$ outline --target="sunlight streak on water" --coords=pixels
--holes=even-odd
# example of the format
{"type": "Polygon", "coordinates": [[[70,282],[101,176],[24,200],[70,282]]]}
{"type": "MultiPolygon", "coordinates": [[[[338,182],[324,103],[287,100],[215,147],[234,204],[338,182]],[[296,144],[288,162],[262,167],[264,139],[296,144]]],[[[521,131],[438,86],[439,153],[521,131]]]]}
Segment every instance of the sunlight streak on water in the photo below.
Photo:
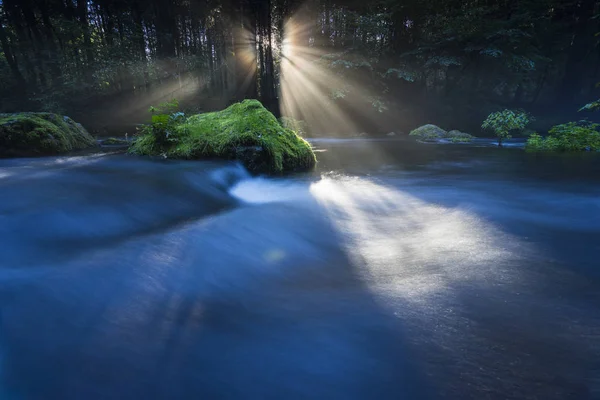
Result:
{"type": "Polygon", "coordinates": [[[360,178],[346,178],[338,180],[324,179],[310,186],[310,191],[325,208],[340,230],[348,239],[348,249],[356,263],[365,263],[367,275],[376,280],[385,280],[386,276],[396,276],[394,283],[397,293],[413,301],[426,294],[446,289],[452,284],[462,281],[477,281],[481,283],[502,278],[502,271],[494,269],[498,264],[515,256],[509,247],[517,245],[513,239],[493,226],[465,210],[442,207],[428,203],[412,195],[360,178]]]}
{"type": "Polygon", "coordinates": [[[387,276],[393,276],[393,285],[386,288],[412,301],[421,301],[429,294],[449,289],[451,285],[464,282],[493,285],[508,279],[517,279],[514,272],[509,273],[501,266],[526,250],[523,244],[467,209],[459,207],[448,207],[432,204],[412,194],[379,184],[364,178],[342,176],[333,178],[327,177],[313,184],[304,184],[296,182],[267,180],[262,178],[243,180],[231,189],[230,194],[244,201],[255,204],[315,199],[325,211],[345,241],[347,250],[355,265],[363,265],[364,278],[375,282],[385,281],[387,276]]]}
{"type": "Polygon", "coordinates": [[[289,181],[275,181],[262,178],[255,178],[241,181],[230,190],[230,194],[246,202],[251,203],[260,204],[265,203],[280,202],[310,198],[310,194],[305,184],[294,183],[289,181]]]}
{"type": "MultiPolygon", "coordinates": [[[[43,399],[53,392],[58,399],[103,399],[122,394],[132,398],[227,398],[266,398],[292,392],[299,398],[424,398],[407,394],[406,389],[440,386],[438,398],[466,399],[490,392],[490,398],[526,398],[562,399],[575,390],[584,391],[598,350],[596,286],[568,271],[561,271],[539,247],[554,228],[564,227],[563,242],[575,233],[585,233],[582,250],[594,268],[592,231],[597,203],[593,186],[576,196],[569,190],[543,192],[530,186],[482,179],[461,163],[448,166],[472,173],[452,181],[447,174],[425,175],[392,163],[392,173],[355,176],[326,174],[317,182],[302,178],[273,179],[253,178],[236,163],[153,162],[135,157],[108,157],[100,163],[77,169],[68,167],[78,160],[45,169],[44,164],[56,159],[1,163],[17,176],[1,183],[0,232],[0,324],[1,400],[43,399]],[[421,386],[409,373],[422,370],[430,380],[421,386]],[[43,168],[53,175],[29,180],[43,168]],[[558,215],[566,225],[555,224],[558,215]]],[[[338,160],[365,160],[364,153],[372,155],[381,170],[381,152],[376,147],[353,157],[340,156],[338,160]]]]}

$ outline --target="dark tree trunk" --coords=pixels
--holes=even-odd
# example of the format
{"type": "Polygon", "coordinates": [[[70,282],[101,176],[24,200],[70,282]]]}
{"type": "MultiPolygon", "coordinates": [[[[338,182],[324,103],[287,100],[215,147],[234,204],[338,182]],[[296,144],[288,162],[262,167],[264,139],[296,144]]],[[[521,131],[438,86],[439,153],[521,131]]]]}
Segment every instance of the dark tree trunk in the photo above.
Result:
{"type": "Polygon", "coordinates": [[[236,91],[234,97],[235,101],[240,101],[247,98],[257,98],[257,69],[256,46],[256,18],[244,1],[241,1],[239,7],[236,11],[234,17],[234,46],[236,91]]]}
{"type": "Polygon", "coordinates": [[[591,24],[595,5],[595,0],[582,0],[573,2],[573,18],[574,20],[573,33],[570,45],[567,51],[567,60],[565,66],[565,73],[558,91],[559,101],[569,104],[575,102],[577,97],[581,91],[584,80],[586,59],[593,47],[594,43],[594,35],[598,29],[591,24]]]}
{"type": "Polygon", "coordinates": [[[5,57],[13,75],[17,83],[21,88],[26,89],[26,82],[24,78],[19,69],[18,64],[14,56],[10,45],[3,25],[4,23],[2,16],[0,14],[0,41],[5,57]]]}
{"type": "Polygon", "coordinates": [[[272,22],[272,17],[271,0],[266,0],[267,5],[266,10],[267,44],[265,58],[265,92],[267,99],[266,103],[268,108],[277,117],[281,116],[280,109],[275,86],[275,68],[273,58],[273,45],[272,22]]]}
{"type": "Polygon", "coordinates": [[[134,26],[134,39],[135,47],[137,51],[139,59],[142,63],[143,66],[144,86],[148,86],[150,82],[149,74],[147,66],[146,44],[144,30],[142,15],[142,12],[140,8],[139,0],[135,0],[132,7],[132,11],[134,26]]]}
{"type": "Polygon", "coordinates": [[[77,0],[77,11],[79,23],[81,27],[83,32],[84,44],[84,50],[86,58],[87,65],[90,66],[94,64],[94,58],[92,48],[90,31],[89,28],[88,17],[87,0],[77,0]]]}
{"type": "Polygon", "coordinates": [[[41,34],[38,28],[37,22],[33,10],[33,6],[29,1],[25,4],[20,4],[17,8],[18,11],[19,7],[24,17],[25,22],[29,32],[30,43],[33,49],[35,58],[35,62],[37,69],[36,74],[42,87],[46,87],[47,86],[45,62],[48,54],[41,34]]]}
{"type": "Polygon", "coordinates": [[[173,10],[172,11],[173,6],[170,0],[154,0],[155,9],[156,15],[157,53],[159,57],[164,58],[175,57],[176,53],[175,20],[172,14],[173,10]]]}

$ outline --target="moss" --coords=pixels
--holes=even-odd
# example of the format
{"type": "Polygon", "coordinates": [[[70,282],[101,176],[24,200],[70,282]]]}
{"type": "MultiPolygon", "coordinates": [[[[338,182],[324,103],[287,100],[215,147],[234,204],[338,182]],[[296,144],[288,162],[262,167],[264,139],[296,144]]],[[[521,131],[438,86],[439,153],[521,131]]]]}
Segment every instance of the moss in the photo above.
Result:
{"type": "Polygon", "coordinates": [[[439,139],[444,138],[447,134],[447,132],[435,125],[429,124],[417,128],[410,132],[409,136],[414,136],[423,141],[435,141],[439,139]]]}
{"type": "Polygon", "coordinates": [[[96,142],[82,126],[69,118],[50,113],[18,113],[14,114],[0,114],[0,157],[12,157],[52,155],[95,146],[96,142]]]}
{"type": "Polygon", "coordinates": [[[316,161],[311,145],[291,130],[283,127],[271,113],[257,100],[247,100],[232,105],[225,110],[195,115],[190,117],[176,128],[176,132],[160,145],[155,136],[148,133],[139,137],[130,148],[130,153],[142,155],[163,155],[169,158],[188,159],[222,158],[240,160],[250,171],[279,174],[287,172],[308,170],[315,165],[316,161]]]}
{"type": "Polygon", "coordinates": [[[457,137],[451,137],[449,140],[453,143],[467,143],[471,142],[472,139],[471,138],[457,137]]]}
{"type": "Polygon", "coordinates": [[[457,130],[452,130],[448,132],[441,128],[435,125],[427,124],[416,129],[410,132],[410,136],[414,136],[421,141],[432,142],[436,142],[442,139],[449,140],[454,143],[460,143],[469,142],[475,137],[471,135],[457,130]]]}
{"type": "Polygon", "coordinates": [[[309,130],[308,124],[302,120],[298,120],[292,117],[282,116],[279,120],[280,124],[284,127],[292,130],[296,132],[303,137],[307,137],[309,130]]]}
{"type": "Polygon", "coordinates": [[[446,139],[447,138],[450,140],[455,143],[467,143],[474,139],[474,136],[467,133],[456,130],[452,130],[447,133],[446,139]]]}
{"type": "Polygon", "coordinates": [[[101,142],[102,145],[129,145],[130,143],[128,140],[111,137],[107,139],[106,139],[101,142]]]}

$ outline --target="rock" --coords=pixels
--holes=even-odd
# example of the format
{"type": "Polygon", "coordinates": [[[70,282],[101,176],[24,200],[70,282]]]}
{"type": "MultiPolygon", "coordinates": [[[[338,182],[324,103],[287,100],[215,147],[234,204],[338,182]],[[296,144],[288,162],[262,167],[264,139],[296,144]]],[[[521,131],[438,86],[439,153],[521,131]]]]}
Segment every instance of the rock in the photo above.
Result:
{"type": "Polygon", "coordinates": [[[447,132],[439,127],[431,124],[426,125],[422,126],[411,131],[409,135],[416,137],[420,140],[425,141],[436,141],[440,139],[446,138],[447,132]]]}
{"type": "Polygon", "coordinates": [[[283,116],[279,120],[280,124],[284,127],[290,129],[294,131],[299,135],[306,137],[310,130],[308,125],[305,121],[296,119],[292,117],[283,116]]]}
{"type": "Polygon", "coordinates": [[[396,133],[394,132],[390,132],[385,136],[391,137],[396,136],[396,133]]]}
{"type": "Polygon", "coordinates": [[[23,157],[53,155],[96,146],[96,141],[82,126],[68,117],[50,113],[26,113],[0,114],[0,157],[23,157]]]}
{"type": "Polygon", "coordinates": [[[418,140],[428,142],[445,142],[449,141],[454,142],[470,142],[475,136],[456,130],[452,130],[448,132],[435,125],[429,124],[420,127],[410,132],[410,136],[415,136],[418,140]]]}
{"type": "Polygon", "coordinates": [[[276,118],[258,100],[244,100],[243,102],[234,104],[222,111],[195,115],[186,119],[170,132],[167,140],[158,143],[154,134],[146,133],[139,137],[128,150],[132,154],[157,156],[163,154],[168,158],[185,159],[200,159],[215,158],[239,160],[250,172],[277,174],[288,172],[310,170],[317,162],[310,144],[291,130],[282,126],[276,118]]]}
{"type": "Polygon", "coordinates": [[[452,130],[447,133],[447,139],[448,139],[454,142],[469,142],[476,137],[467,133],[462,132],[458,130],[452,130]]]}

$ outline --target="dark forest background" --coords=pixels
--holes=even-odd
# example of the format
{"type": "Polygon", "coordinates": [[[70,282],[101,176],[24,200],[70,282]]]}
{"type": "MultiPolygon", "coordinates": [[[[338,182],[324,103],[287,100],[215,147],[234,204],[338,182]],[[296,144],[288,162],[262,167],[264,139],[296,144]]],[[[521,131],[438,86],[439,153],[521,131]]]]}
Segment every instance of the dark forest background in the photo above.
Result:
{"type": "Polygon", "coordinates": [[[405,130],[427,121],[467,130],[477,128],[488,113],[503,108],[523,108],[537,117],[538,130],[560,121],[582,117],[576,109],[598,97],[596,83],[600,82],[599,2],[592,0],[363,0],[359,1],[307,0],[2,0],[0,11],[0,111],[52,111],[70,115],[98,134],[119,131],[145,120],[148,107],[176,97],[184,109],[195,112],[218,109],[243,98],[258,98],[275,113],[280,114],[282,45],[301,48],[311,63],[338,78],[318,83],[321,91],[312,95],[326,97],[329,104],[339,110],[364,110],[356,116],[355,127],[365,130],[405,130]]]}

